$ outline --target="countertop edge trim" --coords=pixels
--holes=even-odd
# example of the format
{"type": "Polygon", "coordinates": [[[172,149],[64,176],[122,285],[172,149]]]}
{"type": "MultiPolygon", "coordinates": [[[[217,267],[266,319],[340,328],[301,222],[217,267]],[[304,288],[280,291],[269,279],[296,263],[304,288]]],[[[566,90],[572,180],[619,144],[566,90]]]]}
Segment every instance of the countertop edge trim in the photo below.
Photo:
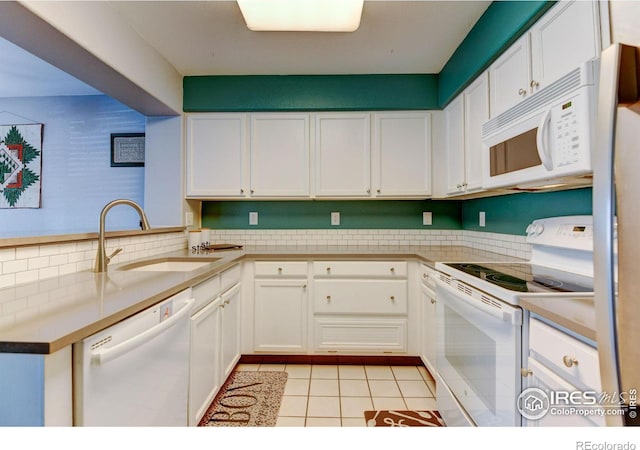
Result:
{"type": "MultiPolygon", "coordinates": [[[[54,235],[8,238],[4,238],[0,239],[0,248],[19,247],[34,245],[59,244],[64,243],[91,240],[98,239],[98,232],[54,235]]],[[[180,226],[178,227],[165,227],[153,228],[149,230],[118,230],[106,232],[106,238],[124,237],[159,234],[184,231],[187,227],[180,226]]]]}

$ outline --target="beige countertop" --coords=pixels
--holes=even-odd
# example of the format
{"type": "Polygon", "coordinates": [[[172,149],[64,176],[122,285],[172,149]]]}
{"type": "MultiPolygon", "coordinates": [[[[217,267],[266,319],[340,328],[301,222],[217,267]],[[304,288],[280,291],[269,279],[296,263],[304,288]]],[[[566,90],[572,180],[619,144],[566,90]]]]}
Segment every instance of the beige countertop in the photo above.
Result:
{"type": "Polygon", "coordinates": [[[523,295],[520,299],[520,306],[525,309],[546,319],[568,330],[592,341],[596,342],[596,319],[593,293],[577,295],[573,294],[553,296],[531,296],[523,295]]]}
{"type": "Polygon", "coordinates": [[[221,258],[198,269],[186,272],[125,271],[118,268],[133,263],[112,264],[107,273],[81,272],[17,286],[0,290],[0,352],[49,354],[81,340],[171,296],[189,287],[194,286],[244,259],[268,259],[381,258],[417,259],[432,266],[438,261],[444,262],[451,261],[477,262],[486,261],[519,261],[515,258],[461,246],[334,246],[309,247],[293,246],[268,246],[260,247],[248,246],[241,250],[219,251],[206,254],[190,255],[187,250],[154,256],[146,259],[168,257],[221,258]]]}

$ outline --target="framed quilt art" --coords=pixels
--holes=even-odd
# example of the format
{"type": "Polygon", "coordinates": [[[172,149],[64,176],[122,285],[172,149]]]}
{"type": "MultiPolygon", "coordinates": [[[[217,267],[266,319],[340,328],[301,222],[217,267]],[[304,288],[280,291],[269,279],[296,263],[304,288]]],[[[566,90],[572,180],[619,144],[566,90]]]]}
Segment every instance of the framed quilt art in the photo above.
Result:
{"type": "Polygon", "coordinates": [[[39,208],[41,201],[42,144],[43,132],[43,124],[30,124],[26,125],[0,125],[0,208],[39,208]]]}

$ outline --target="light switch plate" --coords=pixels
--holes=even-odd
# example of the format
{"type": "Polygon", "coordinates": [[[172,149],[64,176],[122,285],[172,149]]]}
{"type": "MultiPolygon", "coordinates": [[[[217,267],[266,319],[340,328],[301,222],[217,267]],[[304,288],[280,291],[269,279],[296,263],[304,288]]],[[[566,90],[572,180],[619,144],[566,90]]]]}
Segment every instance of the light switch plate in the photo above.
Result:
{"type": "Polygon", "coordinates": [[[340,225],[340,212],[331,212],[331,225],[334,226],[340,225]]]}
{"type": "Polygon", "coordinates": [[[432,212],[423,212],[423,225],[432,225],[432,212]]]}
{"type": "Polygon", "coordinates": [[[479,214],[479,226],[481,227],[485,227],[486,223],[486,218],[485,213],[484,211],[480,211],[479,214]]]}
{"type": "Polygon", "coordinates": [[[249,225],[258,225],[258,212],[249,212],[249,225]]]}
{"type": "Polygon", "coordinates": [[[194,216],[193,212],[186,212],[185,215],[185,225],[188,226],[193,226],[194,220],[194,216]]]}

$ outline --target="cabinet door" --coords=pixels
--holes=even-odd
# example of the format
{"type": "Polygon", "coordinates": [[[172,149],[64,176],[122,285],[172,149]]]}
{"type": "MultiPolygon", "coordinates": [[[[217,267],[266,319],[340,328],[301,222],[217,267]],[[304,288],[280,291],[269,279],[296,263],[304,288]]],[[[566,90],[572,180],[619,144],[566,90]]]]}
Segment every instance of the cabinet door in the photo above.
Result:
{"type": "Polygon", "coordinates": [[[482,141],[482,125],[489,120],[489,98],[488,73],[485,72],[476,79],[464,92],[464,143],[465,175],[466,191],[479,190],[482,185],[482,168],[484,152],[482,141]]]}
{"type": "Polygon", "coordinates": [[[370,176],[371,172],[370,159],[370,116],[365,114],[340,113],[342,114],[318,114],[316,118],[315,141],[316,163],[315,173],[316,181],[316,196],[321,197],[338,197],[342,196],[357,197],[365,197],[370,196],[371,189],[370,176]]]}
{"type": "Polygon", "coordinates": [[[291,352],[307,351],[307,280],[255,280],[254,315],[254,347],[256,351],[291,352]]]}
{"type": "Polygon", "coordinates": [[[573,0],[560,2],[546,13],[531,29],[532,79],[531,86],[536,90],[546,86],[575,69],[584,62],[600,54],[600,42],[598,2],[573,0]]]}
{"type": "Polygon", "coordinates": [[[459,96],[448,105],[444,111],[445,115],[446,149],[447,153],[447,185],[446,194],[462,192],[464,188],[465,171],[464,152],[464,119],[463,96],[459,96]]]}
{"type": "Polygon", "coordinates": [[[187,197],[239,197],[244,195],[244,173],[246,120],[244,114],[194,114],[187,116],[187,156],[186,160],[187,170],[187,197]]]}
{"type": "Polygon", "coordinates": [[[527,96],[530,88],[529,84],[531,77],[530,46],[529,34],[527,33],[502,54],[489,68],[491,116],[494,117],[519,102],[527,96]]]}
{"type": "Polygon", "coordinates": [[[222,294],[221,299],[221,305],[222,312],[221,319],[222,345],[221,358],[223,381],[227,378],[235,366],[240,356],[240,286],[239,284],[222,294]]]}
{"type": "Polygon", "coordinates": [[[436,299],[435,292],[425,286],[422,286],[422,359],[430,373],[435,375],[436,371],[436,341],[437,337],[436,326],[436,299]]]}
{"type": "Polygon", "coordinates": [[[251,188],[250,193],[253,197],[276,196],[284,197],[293,196],[308,196],[310,192],[309,187],[309,114],[277,114],[256,114],[251,116],[250,167],[251,188]]]}
{"type": "Polygon", "coordinates": [[[191,318],[190,376],[189,389],[189,426],[197,426],[221,386],[220,329],[220,299],[212,302],[191,318]]]}
{"type": "Polygon", "coordinates": [[[376,196],[431,196],[431,115],[427,113],[386,113],[374,115],[374,138],[373,147],[376,196]]]}
{"type": "MultiPolygon", "coordinates": [[[[547,393],[551,391],[572,393],[581,390],[566,381],[533,358],[529,357],[527,363],[530,373],[523,381],[527,388],[537,388],[542,390],[547,393]]],[[[596,426],[606,426],[605,416],[569,414],[559,414],[555,411],[559,408],[552,407],[541,419],[531,420],[523,416],[523,426],[531,427],[568,426],[587,426],[591,427],[596,426]]],[[[532,416],[538,416],[537,411],[531,411],[532,416]]],[[[527,401],[525,396],[522,401],[527,401]]]]}

